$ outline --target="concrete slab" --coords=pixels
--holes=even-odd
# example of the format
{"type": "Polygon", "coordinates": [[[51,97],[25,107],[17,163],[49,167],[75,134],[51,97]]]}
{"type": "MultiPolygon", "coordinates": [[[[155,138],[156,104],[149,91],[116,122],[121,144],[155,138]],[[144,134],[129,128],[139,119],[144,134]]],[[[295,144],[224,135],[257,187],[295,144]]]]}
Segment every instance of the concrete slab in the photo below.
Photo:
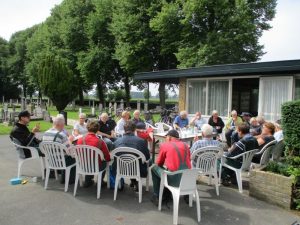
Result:
{"type": "MultiPolygon", "coordinates": [[[[143,202],[138,204],[138,195],[126,185],[124,192],[118,192],[117,201],[113,201],[113,191],[103,188],[100,199],[96,200],[96,187],[84,188],[79,188],[77,194],[76,198],[72,196],[74,186],[70,184],[68,193],[63,192],[63,185],[58,182],[54,179],[49,180],[49,190],[44,190],[42,181],[40,177],[37,183],[29,183],[25,185],[19,185],[13,186],[8,183],[11,178],[16,176],[17,170],[17,163],[15,150],[9,142],[8,136],[0,136],[0,219],[0,225],[21,225],[25,224],[36,225],[47,225],[51,224],[64,225],[93,225],[97,224],[102,225],[118,225],[122,224],[135,225],[151,225],[158,224],[163,225],[172,224],[172,203],[168,209],[165,205],[160,213],[151,202],[151,188],[149,193],[145,192],[145,187],[143,194],[143,202]]],[[[296,221],[300,221],[300,217],[293,213],[250,197],[246,194],[240,195],[236,189],[220,187],[220,197],[216,196],[214,186],[199,185],[200,194],[201,210],[202,219],[200,224],[213,225],[265,225],[269,224],[276,225],[288,225],[292,224],[296,221]]],[[[198,224],[196,220],[196,210],[195,203],[192,209],[182,200],[179,209],[179,224],[184,224],[189,225],[198,224]]],[[[24,165],[24,174],[34,176],[40,176],[39,167],[39,162],[34,162],[31,164],[24,165]]]]}

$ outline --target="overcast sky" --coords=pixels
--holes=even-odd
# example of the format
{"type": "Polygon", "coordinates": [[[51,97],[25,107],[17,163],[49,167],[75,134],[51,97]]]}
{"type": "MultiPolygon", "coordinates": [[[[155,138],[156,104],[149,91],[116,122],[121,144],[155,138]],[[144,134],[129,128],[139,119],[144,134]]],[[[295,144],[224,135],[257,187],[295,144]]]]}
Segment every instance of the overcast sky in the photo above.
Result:
{"type": "MultiPolygon", "coordinates": [[[[261,61],[285,60],[290,59],[300,59],[300,46],[299,42],[300,38],[300,27],[299,23],[300,19],[300,0],[278,0],[277,13],[274,19],[271,23],[273,27],[272,29],[264,33],[264,34],[260,41],[265,47],[264,51],[266,52],[261,61]]],[[[50,14],[50,10],[57,4],[61,4],[62,0],[0,0],[0,36],[8,40],[13,33],[17,31],[22,30],[35,24],[43,22],[50,14]]]]}

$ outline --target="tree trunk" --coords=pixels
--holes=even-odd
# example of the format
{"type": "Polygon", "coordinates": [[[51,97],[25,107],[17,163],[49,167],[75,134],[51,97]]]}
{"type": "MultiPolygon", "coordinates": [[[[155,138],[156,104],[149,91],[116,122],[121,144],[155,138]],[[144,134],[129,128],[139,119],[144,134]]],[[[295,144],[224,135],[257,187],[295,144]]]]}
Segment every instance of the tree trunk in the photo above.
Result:
{"type": "Polygon", "coordinates": [[[124,83],[126,95],[125,104],[126,102],[126,107],[130,107],[130,90],[129,77],[127,73],[125,73],[124,83]]]}
{"type": "Polygon", "coordinates": [[[84,106],[84,102],[83,91],[81,87],[79,85],[79,94],[78,92],[79,96],[79,104],[80,106],[84,106]]]}
{"type": "Polygon", "coordinates": [[[165,100],[165,82],[160,82],[159,87],[159,95],[160,105],[163,109],[164,108],[166,107],[165,100]]]}
{"type": "Polygon", "coordinates": [[[97,81],[97,86],[98,94],[99,102],[102,103],[103,107],[105,106],[104,103],[105,105],[104,92],[104,88],[102,84],[102,81],[101,83],[99,78],[97,81]]]}
{"type": "Polygon", "coordinates": [[[24,83],[23,88],[23,95],[26,99],[27,95],[27,87],[24,83]]]}

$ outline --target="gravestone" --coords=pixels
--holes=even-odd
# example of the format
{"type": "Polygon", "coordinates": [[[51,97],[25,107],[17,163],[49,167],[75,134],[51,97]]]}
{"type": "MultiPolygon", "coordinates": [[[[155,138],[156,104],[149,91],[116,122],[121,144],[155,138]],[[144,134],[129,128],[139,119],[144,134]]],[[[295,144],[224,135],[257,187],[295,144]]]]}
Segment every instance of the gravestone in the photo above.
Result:
{"type": "Polygon", "coordinates": [[[26,108],[26,102],[25,98],[21,98],[21,111],[24,111],[26,108]]]}
{"type": "Polygon", "coordinates": [[[72,110],[75,110],[75,100],[73,100],[72,103],[72,110]]]}
{"type": "Polygon", "coordinates": [[[12,107],[12,99],[10,99],[9,106],[12,107]]]}
{"type": "Polygon", "coordinates": [[[5,113],[4,110],[5,109],[1,109],[0,122],[3,122],[4,120],[4,118],[5,114],[3,113],[5,113]]]}
{"type": "Polygon", "coordinates": [[[148,103],[146,101],[144,104],[144,111],[148,111],[148,103]]]}
{"type": "Polygon", "coordinates": [[[91,113],[94,117],[95,113],[95,108],[93,106],[91,109],[91,113]]]}
{"type": "Polygon", "coordinates": [[[139,99],[137,102],[137,110],[139,110],[140,112],[141,108],[141,101],[139,99]]]}
{"type": "Polygon", "coordinates": [[[122,99],[121,98],[120,107],[123,111],[124,109],[124,100],[122,99]]]}
{"type": "Polygon", "coordinates": [[[102,112],[103,108],[103,106],[101,102],[99,105],[99,111],[102,112]]]}
{"type": "Polygon", "coordinates": [[[117,114],[117,102],[115,102],[114,105],[114,113],[117,114]]]}
{"type": "Polygon", "coordinates": [[[36,112],[34,113],[36,117],[41,118],[43,118],[43,111],[41,107],[39,106],[35,108],[37,109],[33,110],[36,112]]]}
{"type": "Polygon", "coordinates": [[[79,114],[83,113],[82,112],[82,108],[79,108],[79,114]]]}
{"type": "Polygon", "coordinates": [[[113,113],[112,112],[112,104],[113,103],[109,102],[109,114],[113,113]]]}
{"type": "Polygon", "coordinates": [[[33,104],[28,104],[26,108],[26,109],[31,115],[33,112],[33,104]]]}
{"type": "Polygon", "coordinates": [[[51,121],[51,119],[50,115],[48,111],[44,110],[43,113],[43,120],[49,122],[51,121]]]}

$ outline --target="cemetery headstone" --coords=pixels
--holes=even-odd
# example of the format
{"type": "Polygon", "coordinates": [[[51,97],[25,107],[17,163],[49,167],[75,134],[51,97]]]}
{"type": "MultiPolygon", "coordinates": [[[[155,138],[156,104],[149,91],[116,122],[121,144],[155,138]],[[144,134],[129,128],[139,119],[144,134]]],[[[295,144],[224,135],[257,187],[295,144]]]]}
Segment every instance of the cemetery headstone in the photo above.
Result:
{"type": "Polygon", "coordinates": [[[124,100],[122,99],[121,98],[120,107],[123,111],[124,109],[124,100]]]}
{"type": "Polygon", "coordinates": [[[91,114],[94,115],[95,115],[95,108],[93,106],[91,109],[91,114]]]}
{"type": "Polygon", "coordinates": [[[109,114],[113,113],[112,112],[112,104],[113,103],[109,102],[109,114]]]}
{"type": "Polygon", "coordinates": [[[148,111],[148,103],[146,101],[144,104],[144,111],[148,111]]]}
{"type": "Polygon", "coordinates": [[[83,113],[82,112],[82,108],[79,108],[79,114],[83,113]]]}
{"type": "Polygon", "coordinates": [[[102,112],[103,108],[103,106],[101,102],[99,105],[99,111],[102,112]]]}
{"type": "Polygon", "coordinates": [[[12,99],[10,99],[9,106],[12,107],[12,99]]]}
{"type": "Polygon", "coordinates": [[[117,102],[114,102],[114,113],[117,114],[117,102]]]}
{"type": "Polygon", "coordinates": [[[141,108],[141,101],[139,99],[137,102],[137,110],[139,110],[140,112],[141,108]]]}

